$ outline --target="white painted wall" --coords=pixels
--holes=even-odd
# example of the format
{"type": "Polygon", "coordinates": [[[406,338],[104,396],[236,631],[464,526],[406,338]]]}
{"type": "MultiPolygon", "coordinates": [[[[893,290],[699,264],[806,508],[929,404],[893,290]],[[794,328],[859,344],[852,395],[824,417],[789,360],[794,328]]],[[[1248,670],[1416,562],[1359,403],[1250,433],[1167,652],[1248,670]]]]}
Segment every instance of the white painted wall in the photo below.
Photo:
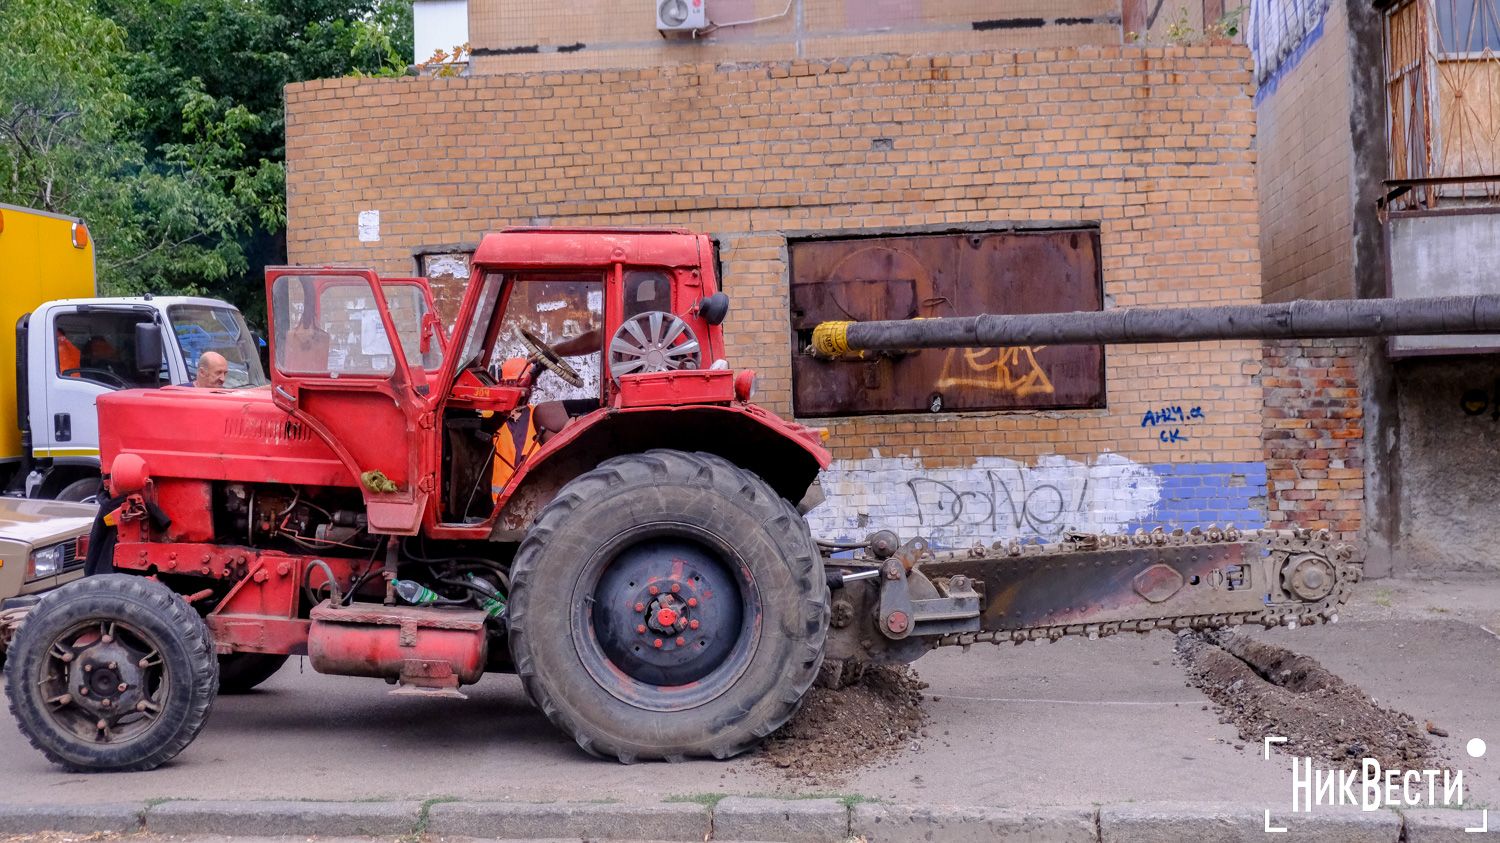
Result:
{"type": "Polygon", "coordinates": [[[414,62],[425,62],[439,49],[450,54],[455,46],[469,42],[467,0],[416,0],[413,8],[414,30],[414,62]]]}

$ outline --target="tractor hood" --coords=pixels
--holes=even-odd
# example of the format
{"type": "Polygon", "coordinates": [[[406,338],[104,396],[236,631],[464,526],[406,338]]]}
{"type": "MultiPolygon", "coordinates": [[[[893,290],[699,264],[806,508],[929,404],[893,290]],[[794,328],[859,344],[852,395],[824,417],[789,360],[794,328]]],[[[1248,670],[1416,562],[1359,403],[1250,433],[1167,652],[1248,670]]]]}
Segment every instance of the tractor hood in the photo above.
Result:
{"type": "Polygon", "coordinates": [[[355,486],[356,480],[318,434],[273,403],[270,387],[230,390],[171,386],[152,390],[128,390],[100,395],[97,400],[101,437],[101,460],[106,473],[117,454],[132,453],[142,457],[151,476],[211,480],[327,486],[355,486]]]}

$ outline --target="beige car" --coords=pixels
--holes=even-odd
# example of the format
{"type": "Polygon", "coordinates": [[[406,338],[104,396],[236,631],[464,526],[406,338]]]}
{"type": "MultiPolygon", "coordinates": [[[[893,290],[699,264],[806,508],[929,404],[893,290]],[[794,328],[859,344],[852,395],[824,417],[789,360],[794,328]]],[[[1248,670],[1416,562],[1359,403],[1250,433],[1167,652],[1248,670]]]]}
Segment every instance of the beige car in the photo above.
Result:
{"type": "Polygon", "coordinates": [[[85,559],[86,538],[98,510],[94,505],[55,501],[0,497],[0,662],[20,620],[42,592],[82,576],[85,559]]]}

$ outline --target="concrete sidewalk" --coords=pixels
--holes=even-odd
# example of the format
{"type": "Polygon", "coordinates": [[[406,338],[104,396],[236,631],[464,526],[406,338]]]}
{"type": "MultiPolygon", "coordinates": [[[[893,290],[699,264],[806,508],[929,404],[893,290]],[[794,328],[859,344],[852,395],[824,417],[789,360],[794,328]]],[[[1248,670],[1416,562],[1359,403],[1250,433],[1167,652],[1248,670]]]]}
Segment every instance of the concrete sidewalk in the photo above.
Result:
{"type": "MultiPolygon", "coordinates": [[[[1030,817],[1051,806],[1067,811],[1100,809],[1099,829],[1114,812],[1170,802],[1182,817],[1234,807],[1231,824],[1261,822],[1263,809],[1284,811],[1290,804],[1289,761],[1278,754],[1264,761],[1259,744],[1242,740],[1219,719],[1173,661],[1171,634],[1106,639],[940,651],[917,662],[928,691],[926,735],[889,762],[836,780],[792,780],[753,759],[623,766],[587,758],[531,708],[513,677],[488,677],[466,702],[392,699],[383,683],[299,673],[294,662],[256,695],[221,698],[203,735],[172,764],[151,773],[104,776],[69,775],[49,765],[25,743],[8,717],[0,717],[0,799],[13,806],[141,804],[155,800],[319,800],[400,806],[398,813],[434,800],[547,804],[605,800],[611,805],[707,804],[723,798],[832,796],[852,807],[850,823],[882,806],[971,806],[964,811],[1017,810],[1030,817]]],[[[1500,619],[1500,583],[1415,583],[1388,580],[1362,583],[1341,624],[1255,633],[1309,655],[1385,704],[1446,729],[1451,737],[1437,740],[1453,766],[1465,770],[1469,806],[1500,806],[1500,619]],[[1482,737],[1494,750],[1475,760],[1463,752],[1469,738],[1482,737]]],[[[1469,812],[1443,811],[1441,815],[1467,823],[1469,812]]]]}

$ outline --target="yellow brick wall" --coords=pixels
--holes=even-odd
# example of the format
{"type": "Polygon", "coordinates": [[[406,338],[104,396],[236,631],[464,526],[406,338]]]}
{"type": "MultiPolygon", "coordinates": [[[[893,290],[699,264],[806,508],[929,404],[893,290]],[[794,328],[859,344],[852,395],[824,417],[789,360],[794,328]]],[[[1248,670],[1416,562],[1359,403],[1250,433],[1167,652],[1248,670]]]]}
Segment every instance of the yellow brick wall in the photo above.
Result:
{"type": "Polygon", "coordinates": [[[1354,298],[1352,228],[1352,141],[1350,133],[1351,100],[1347,13],[1342,3],[1331,3],[1320,36],[1295,65],[1286,70],[1260,93],[1258,151],[1261,176],[1260,199],[1262,210],[1261,251],[1264,264],[1264,294],[1266,300],[1354,298]]]}
{"type": "MultiPolygon", "coordinates": [[[[735,301],[726,328],[733,365],[759,370],[761,403],[787,415],[791,400],[786,237],[945,227],[1098,223],[1106,306],[1245,303],[1260,298],[1260,268],[1251,77],[1244,47],[1155,48],[1122,47],[799,61],[437,79],[341,79],[287,87],[288,250],[296,263],[352,262],[403,275],[413,271],[413,253],[429,245],[477,242],[483,234],[509,224],[683,225],[721,237],[725,286],[735,301]],[[361,210],[381,211],[381,240],[360,243],[355,220],[361,210]]],[[[1109,348],[1107,355],[1107,410],[919,415],[824,420],[840,459],[915,456],[928,466],[967,465],[993,454],[1027,462],[1054,455],[1087,461],[1109,451],[1144,464],[1261,462],[1260,344],[1237,342],[1109,348]],[[1142,419],[1147,410],[1175,404],[1202,406],[1205,419],[1191,423],[1189,440],[1166,444],[1142,419]]]]}
{"type": "Polygon", "coordinates": [[[750,24],[713,28],[694,37],[674,34],[667,38],[657,31],[654,13],[656,0],[580,0],[566,4],[545,4],[527,0],[469,0],[469,28],[475,74],[594,68],[654,67],[666,64],[769,61],[871,54],[1030,49],[1092,45],[1113,46],[1122,43],[1119,0],[1015,0],[1001,4],[980,0],[705,0],[710,21],[717,24],[759,20],[750,24]]]}

